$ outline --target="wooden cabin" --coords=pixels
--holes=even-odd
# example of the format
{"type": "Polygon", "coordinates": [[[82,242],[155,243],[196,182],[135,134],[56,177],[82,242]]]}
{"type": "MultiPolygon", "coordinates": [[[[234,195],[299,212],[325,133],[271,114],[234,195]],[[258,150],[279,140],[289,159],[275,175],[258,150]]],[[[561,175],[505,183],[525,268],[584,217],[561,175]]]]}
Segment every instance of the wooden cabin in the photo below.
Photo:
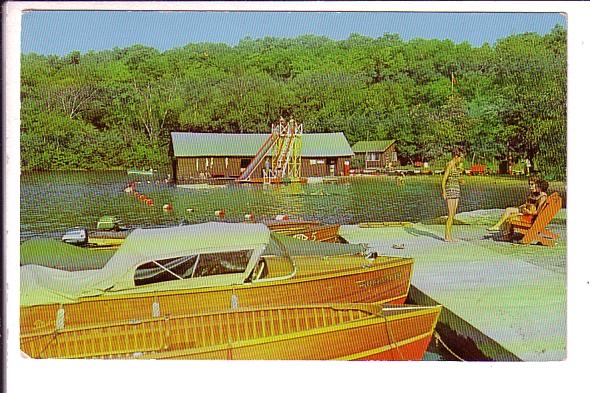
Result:
{"type": "Polygon", "coordinates": [[[381,140],[379,141],[360,141],[353,145],[352,149],[355,155],[363,158],[364,168],[369,169],[383,169],[391,167],[398,164],[397,154],[393,140],[381,140]]]}
{"type": "MultiPolygon", "coordinates": [[[[189,183],[207,178],[238,178],[248,165],[271,134],[241,134],[172,132],[173,171],[175,180],[179,183],[189,183]]],[[[352,158],[353,152],[343,133],[306,133],[302,135],[301,148],[301,177],[338,176],[344,174],[345,162],[352,158]]],[[[262,178],[262,172],[266,165],[266,159],[261,164],[254,172],[252,178],[262,178]]],[[[272,154],[272,148],[267,154],[269,162],[272,154]]]]}

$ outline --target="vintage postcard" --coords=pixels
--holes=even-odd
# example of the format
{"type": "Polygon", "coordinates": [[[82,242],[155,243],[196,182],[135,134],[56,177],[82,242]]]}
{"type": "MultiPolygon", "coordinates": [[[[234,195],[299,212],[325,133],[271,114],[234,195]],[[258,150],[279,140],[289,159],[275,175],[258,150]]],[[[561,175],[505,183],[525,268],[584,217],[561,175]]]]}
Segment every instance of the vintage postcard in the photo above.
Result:
{"type": "MultiPolygon", "coordinates": [[[[570,21],[566,10],[549,3],[545,10],[486,12],[449,7],[445,9],[350,8],[369,3],[345,3],[333,8],[311,3],[136,3],[112,5],[88,2],[17,8],[20,43],[15,50],[20,79],[12,81],[20,99],[10,146],[7,156],[20,187],[10,237],[20,263],[11,260],[20,284],[11,293],[19,334],[13,347],[22,366],[54,367],[54,359],[77,359],[81,368],[97,359],[128,359],[124,367],[143,359],[210,360],[355,360],[422,361],[430,370],[438,364],[464,361],[490,364],[567,362],[568,347],[568,77],[570,21]]],[[[183,371],[209,362],[149,362],[150,370],[179,364],[183,371]]],[[[276,367],[276,362],[255,363],[255,368],[276,367]]]]}

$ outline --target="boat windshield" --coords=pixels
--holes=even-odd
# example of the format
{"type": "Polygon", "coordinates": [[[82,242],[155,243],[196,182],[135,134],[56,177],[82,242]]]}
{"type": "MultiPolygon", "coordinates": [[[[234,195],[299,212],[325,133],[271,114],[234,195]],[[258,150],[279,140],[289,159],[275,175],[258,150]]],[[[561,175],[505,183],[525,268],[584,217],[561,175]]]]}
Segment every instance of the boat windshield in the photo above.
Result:
{"type": "Polygon", "coordinates": [[[271,232],[270,237],[270,241],[258,263],[253,269],[249,279],[250,281],[265,280],[278,280],[288,278],[294,276],[297,271],[297,266],[295,257],[307,256],[357,255],[366,253],[366,245],[352,244],[328,243],[298,239],[278,233],[271,232]]]}
{"type": "Polygon", "coordinates": [[[137,286],[175,280],[181,280],[191,278],[240,273],[245,272],[253,250],[242,250],[242,251],[211,253],[202,254],[147,262],[139,266],[136,270],[134,278],[135,285],[137,286]]]}
{"type": "Polygon", "coordinates": [[[260,257],[255,261],[251,261],[255,249],[197,254],[179,257],[148,261],[138,266],[134,275],[134,285],[138,286],[176,280],[181,280],[194,278],[219,276],[234,274],[247,274],[246,281],[250,282],[258,280],[277,280],[284,279],[294,276],[297,271],[297,259],[293,257],[310,256],[350,255],[363,253],[365,249],[363,245],[328,243],[296,239],[285,235],[271,232],[268,244],[260,257]]]}

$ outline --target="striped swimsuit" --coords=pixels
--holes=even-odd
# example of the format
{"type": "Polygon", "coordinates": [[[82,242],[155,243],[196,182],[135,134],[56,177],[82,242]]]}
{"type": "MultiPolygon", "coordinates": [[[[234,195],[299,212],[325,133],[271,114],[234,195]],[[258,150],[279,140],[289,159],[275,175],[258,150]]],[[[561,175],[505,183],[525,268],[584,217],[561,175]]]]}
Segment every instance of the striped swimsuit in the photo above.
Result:
{"type": "Polygon", "coordinates": [[[445,187],[446,195],[446,199],[459,199],[460,195],[460,184],[459,179],[460,175],[460,171],[455,167],[450,170],[445,187]]]}

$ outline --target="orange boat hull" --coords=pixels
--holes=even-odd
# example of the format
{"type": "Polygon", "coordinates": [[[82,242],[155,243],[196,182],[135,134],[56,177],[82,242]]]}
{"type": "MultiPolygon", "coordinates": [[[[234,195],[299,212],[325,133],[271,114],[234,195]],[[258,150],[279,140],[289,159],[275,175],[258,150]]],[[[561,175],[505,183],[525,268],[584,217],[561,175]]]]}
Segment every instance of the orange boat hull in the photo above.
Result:
{"type": "Polygon", "coordinates": [[[315,221],[284,221],[286,222],[267,223],[266,225],[271,231],[300,239],[333,243],[338,243],[342,241],[338,233],[340,226],[339,224],[325,224],[325,225],[315,221]]]}
{"type": "Polygon", "coordinates": [[[21,333],[55,331],[57,315],[62,311],[65,327],[120,321],[141,320],[153,317],[153,311],[156,304],[160,315],[183,315],[198,312],[209,312],[229,309],[231,306],[250,307],[329,303],[358,303],[403,304],[408,293],[412,271],[413,260],[402,258],[389,258],[386,262],[362,269],[347,267],[328,273],[322,273],[322,264],[329,264],[330,258],[306,258],[309,262],[301,266],[296,276],[290,279],[237,285],[151,293],[108,295],[97,297],[85,298],[75,303],[61,305],[55,304],[21,307],[20,312],[21,333]]]}
{"type": "Polygon", "coordinates": [[[421,360],[433,333],[441,307],[385,307],[361,304],[354,305],[338,304],[244,309],[215,313],[196,314],[169,318],[153,318],[145,321],[108,324],[69,329],[57,332],[21,336],[21,349],[34,358],[130,358],[248,360],[421,360]]]}
{"type": "Polygon", "coordinates": [[[431,340],[432,335],[425,337],[399,347],[400,348],[391,348],[386,351],[373,354],[364,357],[360,357],[356,360],[370,360],[387,361],[410,360],[422,360],[422,359],[431,340]]]}

